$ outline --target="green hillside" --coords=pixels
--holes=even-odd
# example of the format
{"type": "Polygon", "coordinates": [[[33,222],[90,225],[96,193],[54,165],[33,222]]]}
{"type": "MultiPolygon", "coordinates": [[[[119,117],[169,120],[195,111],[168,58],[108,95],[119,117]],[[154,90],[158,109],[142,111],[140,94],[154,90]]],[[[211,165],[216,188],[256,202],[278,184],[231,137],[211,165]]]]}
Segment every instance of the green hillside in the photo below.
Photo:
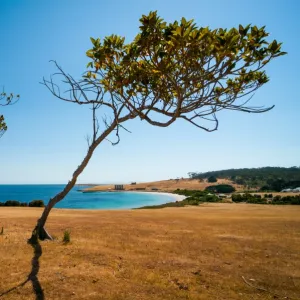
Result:
{"type": "Polygon", "coordinates": [[[221,179],[231,179],[234,183],[242,185],[249,189],[255,189],[263,191],[280,191],[286,188],[295,188],[300,187],[300,167],[292,167],[288,168],[280,167],[263,167],[261,168],[253,168],[231,169],[215,171],[205,172],[204,173],[198,172],[190,172],[189,177],[193,179],[199,179],[199,180],[211,178],[213,177],[221,179]]]}

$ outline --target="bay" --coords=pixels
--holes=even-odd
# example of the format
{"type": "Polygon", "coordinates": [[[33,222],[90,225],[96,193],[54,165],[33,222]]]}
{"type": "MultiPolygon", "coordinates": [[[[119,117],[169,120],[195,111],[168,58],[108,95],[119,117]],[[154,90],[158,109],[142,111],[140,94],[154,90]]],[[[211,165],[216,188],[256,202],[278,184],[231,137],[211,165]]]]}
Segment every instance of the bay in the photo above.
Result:
{"type": "MultiPolygon", "coordinates": [[[[77,190],[89,187],[80,185],[82,186],[75,186],[66,197],[66,198],[55,206],[57,208],[84,209],[123,209],[136,208],[149,205],[157,205],[169,202],[174,201],[174,197],[170,195],[157,193],[133,192],[104,192],[82,193],[77,190]]],[[[8,200],[15,200],[28,203],[33,200],[43,200],[45,204],[48,203],[49,199],[54,196],[64,188],[64,185],[54,184],[49,184],[45,185],[0,185],[0,202],[4,202],[8,200]]]]}

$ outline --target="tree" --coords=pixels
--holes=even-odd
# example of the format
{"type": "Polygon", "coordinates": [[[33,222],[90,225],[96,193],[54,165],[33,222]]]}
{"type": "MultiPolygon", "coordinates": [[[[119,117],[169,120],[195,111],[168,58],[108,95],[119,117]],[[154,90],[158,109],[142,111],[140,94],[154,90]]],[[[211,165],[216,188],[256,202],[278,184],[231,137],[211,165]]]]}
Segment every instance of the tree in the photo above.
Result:
{"type": "MultiPolygon", "coordinates": [[[[18,101],[20,96],[18,95],[14,96],[14,94],[6,94],[4,89],[0,95],[0,105],[1,107],[14,104],[18,101]]],[[[4,116],[1,113],[0,115],[0,137],[5,133],[8,127],[7,126],[5,122],[4,116]]]]}
{"type": "Polygon", "coordinates": [[[225,184],[221,184],[217,185],[214,185],[206,187],[205,190],[216,193],[231,193],[235,191],[235,188],[233,186],[225,184]]]}
{"type": "Polygon", "coordinates": [[[91,38],[93,46],[86,54],[91,60],[87,66],[87,70],[80,80],[76,80],[68,74],[55,62],[58,72],[43,82],[52,94],[61,100],[82,105],[90,105],[92,110],[93,132],[89,141],[86,155],[63,190],[49,201],[36,225],[32,235],[33,240],[38,235],[40,239],[51,238],[44,228],[48,216],[52,208],[65,197],[75,184],[78,177],[84,170],[98,145],[107,139],[109,135],[115,134],[116,140],[110,142],[115,146],[120,140],[120,130],[125,129],[124,124],[128,120],[138,118],[154,126],[167,127],[177,120],[182,119],[201,129],[210,132],[218,129],[217,111],[230,110],[252,113],[264,113],[273,107],[252,107],[247,105],[252,93],[269,81],[263,68],[273,59],[285,54],[281,49],[281,45],[276,40],[269,42],[265,39],[268,35],[264,27],[260,28],[248,25],[228,30],[220,28],[212,30],[207,27],[198,28],[193,20],[188,21],[184,18],[179,21],[167,24],[154,11],[146,15],[142,15],[140,31],[132,42],[125,44],[125,38],[115,35],[108,36],[103,40],[91,38]],[[61,92],[62,87],[54,79],[59,75],[67,86],[68,96],[61,92]],[[100,125],[97,115],[102,112],[102,124],[103,128],[100,133],[100,125]]]}
{"type": "Polygon", "coordinates": [[[212,176],[208,177],[207,181],[210,183],[212,183],[217,182],[217,178],[215,176],[212,176]]]}

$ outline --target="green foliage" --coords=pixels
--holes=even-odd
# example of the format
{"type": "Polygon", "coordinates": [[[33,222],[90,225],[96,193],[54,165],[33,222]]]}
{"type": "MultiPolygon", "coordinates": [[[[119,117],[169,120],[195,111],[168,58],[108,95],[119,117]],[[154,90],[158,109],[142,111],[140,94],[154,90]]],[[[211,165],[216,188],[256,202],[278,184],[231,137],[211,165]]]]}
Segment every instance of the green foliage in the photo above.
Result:
{"type": "Polygon", "coordinates": [[[43,201],[44,200],[34,200],[29,203],[29,207],[44,207],[45,205],[43,201]]]}
{"type": "Polygon", "coordinates": [[[217,178],[215,176],[212,176],[208,177],[207,181],[210,183],[214,183],[217,182],[217,178]]]}
{"type": "Polygon", "coordinates": [[[71,240],[71,232],[69,230],[66,230],[64,231],[63,240],[64,243],[69,243],[71,240]]]}
{"type": "Polygon", "coordinates": [[[263,198],[261,195],[254,195],[247,193],[243,194],[233,194],[232,197],[232,201],[237,203],[239,202],[243,202],[255,204],[265,204],[284,205],[288,204],[293,205],[300,205],[300,195],[292,196],[284,196],[286,197],[277,196],[273,197],[273,195],[271,194],[268,195],[266,193],[263,198]]]}
{"type": "Polygon", "coordinates": [[[201,173],[193,172],[189,173],[190,178],[197,179],[204,179],[213,176],[224,179],[229,179],[238,184],[244,185],[250,188],[260,189],[260,191],[280,191],[285,188],[295,188],[300,186],[300,167],[283,168],[281,167],[264,167],[262,168],[256,168],[232,169],[216,171],[201,173]]]}
{"type": "Polygon", "coordinates": [[[185,205],[186,204],[182,201],[177,201],[175,202],[171,202],[159,205],[147,206],[141,207],[137,209],[159,209],[169,207],[184,207],[185,205]]]}
{"type": "Polygon", "coordinates": [[[226,194],[227,193],[231,193],[235,191],[235,188],[233,186],[224,184],[219,184],[221,185],[214,185],[206,187],[205,190],[210,192],[217,193],[222,193],[226,194]]]}
{"type": "Polygon", "coordinates": [[[212,114],[215,118],[215,112],[224,109],[240,110],[250,112],[264,112],[271,108],[261,109],[233,104],[236,100],[254,91],[270,80],[263,69],[271,60],[287,53],[281,51],[281,44],[275,40],[268,41],[268,32],[262,27],[248,25],[230,29],[202,27],[198,27],[194,21],[183,18],[179,21],[168,23],[158,16],[157,12],[151,12],[147,15],[143,15],[140,21],[140,31],[131,43],[125,43],[125,38],[117,35],[106,36],[102,41],[98,38],[91,38],[92,46],[86,53],[91,60],[87,65],[88,70],[85,76],[86,81],[95,84],[105,92],[112,93],[127,103],[128,109],[148,122],[153,125],[163,125],[167,126],[180,117],[199,127],[208,131],[215,130],[204,127],[196,123],[196,117],[206,116],[212,114]],[[171,118],[165,123],[161,123],[152,119],[149,114],[149,109],[158,113],[169,112],[163,115],[171,118]],[[142,106],[138,105],[136,99],[143,99],[142,106]],[[194,119],[189,117],[188,113],[195,113],[194,119]],[[146,101],[151,99],[150,104],[146,101]]]}
{"type": "Polygon", "coordinates": [[[29,203],[29,204],[25,202],[21,202],[16,200],[9,200],[5,202],[6,203],[0,202],[0,206],[17,207],[43,207],[45,206],[43,200],[34,200],[29,203]]]}
{"type": "MultiPolygon", "coordinates": [[[[15,96],[15,95],[11,93],[12,94],[7,94],[3,91],[4,92],[0,93],[0,107],[8,105],[13,104],[18,101],[20,96],[18,95],[15,96]]],[[[4,116],[0,114],[0,137],[3,135],[8,128],[5,122],[4,116]]]]}
{"type": "Polygon", "coordinates": [[[232,201],[238,203],[242,202],[246,202],[247,200],[248,199],[242,196],[244,195],[238,194],[233,194],[232,197],[232,201]]]}
{"type": "Polygon", "coordinates": [[[173,193],[186,196],[188,197],[181,201],[172,202],[160,205],[149,206],[141,207],[141,209],[155,209],[169,207],[183,207],[187,205],[198,205],[205,202],[220,202],[220,200],[216,195],[210,194],[209,193],[205,191],[193,190],[185,190],[178,189],[173,192],[173,193]]]}

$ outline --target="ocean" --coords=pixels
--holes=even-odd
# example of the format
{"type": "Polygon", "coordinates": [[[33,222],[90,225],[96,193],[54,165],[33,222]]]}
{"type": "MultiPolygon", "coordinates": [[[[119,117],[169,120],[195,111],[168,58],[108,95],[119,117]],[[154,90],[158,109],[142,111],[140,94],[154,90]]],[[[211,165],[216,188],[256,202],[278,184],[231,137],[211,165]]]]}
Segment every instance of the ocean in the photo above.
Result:
{"type": "MultiPolygon", "coordinates": [[[[167,194],[163,194],[136,192],[105,192],[83,193],[77,190],[86,188],[88,186],[75,186],[65,198],[54,207],[58,208],[81,209],[123,209],[136,208],[148,205],[157,205],[169,202],[174,201],[174,197],[167,194]]],[[[15,200],[28,203],[33,200],[43,200],[45,204],[48,203],[49,199],[54,196],[64,188],[64,185],[48,184],[50,185],[0,185],[0,202],[4,202],[8,200],[15,200]]]]}

